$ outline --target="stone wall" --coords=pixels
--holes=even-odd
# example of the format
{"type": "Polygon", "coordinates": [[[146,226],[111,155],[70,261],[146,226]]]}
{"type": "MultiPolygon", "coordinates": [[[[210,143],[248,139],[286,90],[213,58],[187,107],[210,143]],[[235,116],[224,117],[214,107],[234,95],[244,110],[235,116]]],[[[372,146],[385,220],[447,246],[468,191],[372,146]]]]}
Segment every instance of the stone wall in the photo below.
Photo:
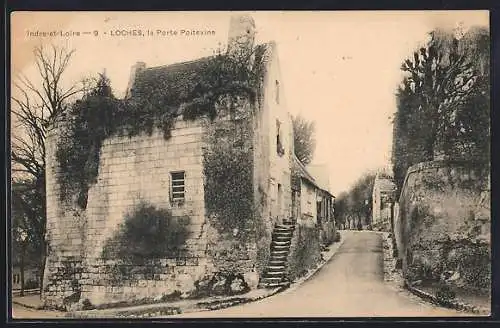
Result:
{"type": "Polygon", "coordinates": [[[188,245],[191,253],[197,256],[202,256],[204,251],[204,244],[198,245],[199,238],[205,219],[203,180],[202,167],[202,143],[203,127],[199,121],[177,121],[174,128],[170,139],[165,140],[160,131],[155,131],[152,136],[142,135],[132,137],[118,136],[105,140],[101,150],[99,167],[98,182],[89,189],[87,210],[88,222],[86,232],[86,256],[89,260],[101,257],[103,246],[115,233],[119,224],[123,222],[124,216],[142,201],[152,204],[159,208],[167,208],[171,210],[174,217],[184,217],[191,232],[192,237],[188,245]],[[171,173],[177,171],[185,171],[185,201],[181,203],[172,202],[170,193],[171,173]]]}
{"type": "Polygon", "coordinates": [[[46,142],[46,188],[47,210],[47,229],[46,233],[47,249],[46,267],[44,273],[42,298],[47,306],[56,307],[62,307],[73,298],[78,298],[81,293],[81,288],[79,281],[82,270],[82,263],[84,258],[83,245],[85,236],[83,231],[85,227],[86,213],[78,209],[75,197],[71,198],[65,203],[60,201],[60,186],[57,182],[57,178],[61,172],[56,160],[56,144],[60,136],[64,135],[65,125],[59,122],[47,137],[46,142]]]}
{"type": "Polygon", "coordinates": [[[213,270],[218,273],[231,275],[238,274],[244,275],[255,271],[255,264],[257,255],[256,242],[256,217],[254,198],[254,165],[253,142],[254,138],[253,121],[253,106],[247,101],[240,98],[240,112],[235,119],[217,120],[206,125],[206,133],[204,137],[203,166],[205,197],[205,202],[207,210],[207,254],[213,261],[213,270]]]}
{"type": "Polygon", "coordinates": [[[140,264],[134,264],[126,263],[115,260],[97,260],[91,264],[87,265],[81,274],[82,293],[80,303],[83,304],[85,299],[94,306],[107,305],[114,303],[155,300],[164,300],[170,296],[177,294],[177,296],[188,296],[195,290],[194,277],[202,277],[206,273],[200,263],[203,259],[195,257],[183,257],[146,260],[140,264]]]}
{"type": "MultiPolygon", "coordinates": [[[[183,280],[189,280],[181,290],[187,292],[186,285],[194,286],[194,282],[202,278],[203,273],[210,272],[211,265],[205,260],[206,240],[204,234],[205,214],[202,163],[202,136],[204,132],[202,121],[184,121],[178,120],[172,131],[172,137],[166,141],[160,131],[154,131],[152,135],[140,135],[131,137],[117,136],[105,140],[101,149],[97,183],[90,187],[86,209],[82,210],[73,202],[63,202],[59,196],[58,165],[55,156],[55,142],[64,136],[60,128],[48,139],[47,156],[47,227],[49,246],[49,252],[47,261],[43,297],[46,305],[62,307],[79,300],[88,299],[96,305],[121,298],[131,299],[122,288],[133,286],[125,278],[124,285],[103,284],[98,283],[110,279],[107,271],[101,268],[96,271],[96,263],[103,263],[102,252],[107,242],[115,236],[126,215],[140,202],[152,203],[155,207],[170,209],[173,216],[187,226],[189,233],[183,255],[173,260],[179,263],[196,262],[196,266],[203,269],[167,269],[172,275],[161,276],[168,279],[163,289],[159,287],[158,292],[165,293],[175,284],[173,280],[184,274],[188,276],[183,280]],[[185,171],[185,201],[180,203],[170,201],[170,175],[171,171],[185,171]],[[69,297],[68,303],[63,300],[69,297]]],[[[148,286],[154,283],[157,287],[158,282],[146,282],[148,286]]],[[[140,282],[146,279],[135,279],[140,282]]]]}
{"type": "Polygon", "coordinates": [[[320,241],[321,231],[320,226],[308,219],[306,220],[299,220],[292,238],[288,260],[289,265],[288,270],[289,277],[293,281],[307,274],[312,269],[316,268],[320,261],[321,257],[321,248],[320,241]]]}
{"type": "Polygon", "coordinates": [[[491,264],[490,245],[490,191],[489,172],[481,172],[474,163],[443,161],[421,163],[411,167],[408,171],[399,201],[400,214],[395,217],[394,226],[398,255],[402,261],[405,278],[411,281],[419,280],[428,281],[445,281],[458,287],[489,288],[491,264]]]}

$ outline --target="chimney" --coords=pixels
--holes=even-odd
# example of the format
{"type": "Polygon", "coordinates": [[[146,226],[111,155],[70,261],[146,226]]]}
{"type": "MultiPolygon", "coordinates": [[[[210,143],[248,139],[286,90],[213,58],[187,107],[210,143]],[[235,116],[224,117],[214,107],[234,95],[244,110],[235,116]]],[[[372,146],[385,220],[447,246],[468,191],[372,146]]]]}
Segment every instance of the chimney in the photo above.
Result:
{"type": "Polygon", "coordinates": [[[133,87],[138,73],[146,68],[146,63],[142,62],[137,62],[136,64],[132,65],[131,70],[131,72],[126,92],[125,97],[125,98],[129,98],[131,95],[131,91],[133,87]]]}
{"type": "Polygon", "coordinates": [[[233,15],[230,20],[229,32],[228,39],[228,53],[236,56],[243,55],[246,53],[250,54],[253,49],[255,40],[255,23],[253,19],[250,15],[233,15]]]}

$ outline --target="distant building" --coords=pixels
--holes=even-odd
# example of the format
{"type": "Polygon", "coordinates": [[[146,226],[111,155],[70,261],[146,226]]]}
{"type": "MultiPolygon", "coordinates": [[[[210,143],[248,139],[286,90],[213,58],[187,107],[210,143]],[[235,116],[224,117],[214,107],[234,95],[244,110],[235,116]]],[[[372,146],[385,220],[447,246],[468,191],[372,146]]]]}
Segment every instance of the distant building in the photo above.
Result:
{"type": "Polygon", "coordinates": [[[309,171],[309,167],[307,168],[294,156],[292,194],[293,217],[299,218],[299,224],[310,225],[315,225],[320,227],[322,243],[329,244],[333,239],[335,230],[334,209],[334,201],[335,197],[330,193],[328,186],[328,175],[323,173],[328,172],[325,166],[316,166],[312,169],[319,175],[314,175],[309,171]]]}
{"type": "Polygon", "coordinates": [[[390,174],[382,171],[377,173],[375,178],[372,197],[373,204],[372,209],[372,226],[374,230],[391,231],[391,217],[395,200],[394,199],[396,187],[390,174]]]}

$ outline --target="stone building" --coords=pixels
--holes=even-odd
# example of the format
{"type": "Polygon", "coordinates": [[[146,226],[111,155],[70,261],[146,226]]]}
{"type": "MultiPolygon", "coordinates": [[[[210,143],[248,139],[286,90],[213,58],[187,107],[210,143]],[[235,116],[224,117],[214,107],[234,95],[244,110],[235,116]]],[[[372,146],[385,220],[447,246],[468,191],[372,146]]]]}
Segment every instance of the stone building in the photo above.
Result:
{"type": "Polygon", "coordinates": [[[391,231],[391,219],[394,211],[395,193],[395,185],[390,175],[383,172],[378,172],[375,178],[372,197],[372,228],[377,230],[386,231],[391,231]]]}
{"type": "MultiPolygon", "coordinates": [[[[289,270],[294,270],[293,278],[304,273],[303,266],[312,265],[295,259],[297,249],[311,246],[301,244],[294,227],[291,171],[294,162],[293,135],[291,117],[288,112],[281,79],[278,51],[274,42],[255,46],[255,22],[248,16],[231,17],[227,56],[250,52],[248,66],[257,65],[259,58],[263,66],[256,97],[231,97],[222,92],[216,105],[216,117],[211,118],[206,115],[187,119],[186,101],[176,102],[174,97],[189,95],[196,91],[200,78],[210,67],[211,57],[161,67],[147,67],[145,63],[137,63],[132,68],[126,99],[135,99],[139,88],[147,86],[154,90],[146,97],[154,103],[159,92],[166,92],[172,100],[165,105],[165,114],[176,116],[168,139],[158,127],[152,131],[131,136],[118,133],[104,140],[99,153],[97,180],[90,185],[84,208],[76,206],[76,200],[62,201],[60,195],[62,191],[59,181],[61,170],[56,157],[57,145],[64,136],[64,124],[60,124],[48,138],[47,155],[47,234],[49,249],[44,279],[43,298],[46,305],[73,309],[86,304],[99,305],[148,298],[160,299],[172,294],[195,295],[205,286],[231,285],[236,278],[244,290],[260,286],[274,286],[286,283],[289,270]],[[103,251],[116,235],[125,220],[142,203],[168,210],[188,231],[187,241],[174,257],[144,259],[142,263],[132,263],[116,258],[105,258],[103,251]]],[[[308,210],[315,216],[317,203],[313,196],[308,210]]],[[[319,259],[319,250],[313,247],[311,261],[319,259]]]]}
{"type": "Polygon", "coordinates": [[[325,172],[324,167],[315,167],[311,170],[307,168],[294,155],[294,163],[292,173],[294,180],[292,187],[293,194],[292,205],[294,213],[293,217],[298,219],[298,224],[312,227],[317,226],[320,232],[320,241],[325,244],[330,244],[333,240],[335,232],[334,205],[334,201],[335,197],[329,192],[327,174],[319,174],[325,172]],[[316,173],[314,176],[311,171],[316,173]]]}

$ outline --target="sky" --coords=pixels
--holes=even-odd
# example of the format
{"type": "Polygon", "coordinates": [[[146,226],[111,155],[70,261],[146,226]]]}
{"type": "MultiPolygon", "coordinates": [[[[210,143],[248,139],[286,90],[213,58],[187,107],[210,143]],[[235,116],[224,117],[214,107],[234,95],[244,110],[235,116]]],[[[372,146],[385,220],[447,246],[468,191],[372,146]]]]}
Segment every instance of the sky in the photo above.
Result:
{"type": "MultiPolygon", "coordinates": [[[[489,15],[487,11],[373,11],[289,12],[250,12],[256,23],[256,43],[273,40],[277,43],[282,79],[283,91],[289,112],[315,122],[317,143],[313,163],[328,165],[331,192],[335,195],[347,190],[365,172],[389,166],[392,141],[391,117],[396,110],[395,91],[402,78],[401,62],[426,41],[429,32],[436,27],[453,28],[459,24],[466,28],[473,25],[489,26],[489,15]]],[[[14,12],[11,18],[12,61],[12,76],[21,73],[36,80],[36,72],[32,50],[34,46],[42,44],[64,45],[76,51],[64,78],[68,85],[85,77],[105,71],[117,96],[123,96],[129,79],[131,66],[138,61],[145,62],[148,67],[171,64],[210,55],[219,45],[227,42],[230,12],[14,12]],[[153,36],[116,36],[116,31],[151,30],[153,36]],[[215,31],[214,35],[187,35],[181,30],[215,31]],[[61,31],[63,35],[42,37],[34,35],[38,32],[61,31]],[[177,35],[168,35],[168,31],[177,31],[177,35]]]]}

